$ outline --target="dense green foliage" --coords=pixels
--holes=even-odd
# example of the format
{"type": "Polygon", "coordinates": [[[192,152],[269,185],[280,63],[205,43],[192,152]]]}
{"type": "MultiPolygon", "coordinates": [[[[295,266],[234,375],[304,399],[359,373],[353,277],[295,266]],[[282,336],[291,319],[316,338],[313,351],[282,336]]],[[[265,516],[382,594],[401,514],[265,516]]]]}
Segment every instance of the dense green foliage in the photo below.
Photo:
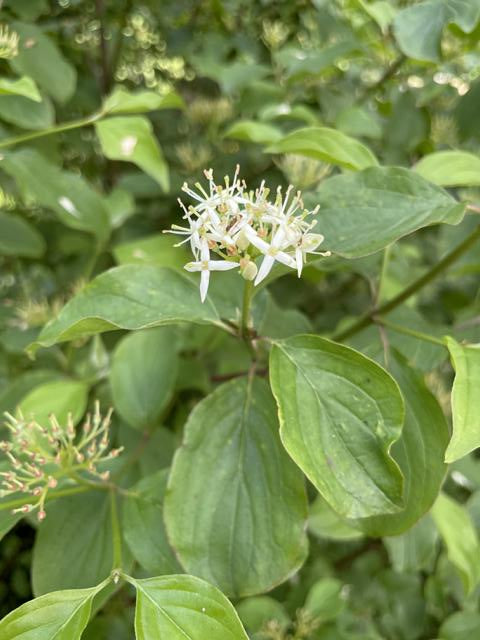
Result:
{"type": "Polygon", "coordinates": [[[480,0],[176,0],[5,0],[0,5],[0,411],[6,418],[0,429],[0,640],[185,640],[460,640],[480,637],[480,342],[480,0]],[[182,237],[162,233],[173,225],[190,225],[191,242],[174,247],[182,237]],[[289,183],[303,192],[303,202],[287,196],[289,183]],[[193,200],[181,192],[185,182],[195,185],[193,200]],[[234,179],[237,164],[248,189],[234,179]]]}

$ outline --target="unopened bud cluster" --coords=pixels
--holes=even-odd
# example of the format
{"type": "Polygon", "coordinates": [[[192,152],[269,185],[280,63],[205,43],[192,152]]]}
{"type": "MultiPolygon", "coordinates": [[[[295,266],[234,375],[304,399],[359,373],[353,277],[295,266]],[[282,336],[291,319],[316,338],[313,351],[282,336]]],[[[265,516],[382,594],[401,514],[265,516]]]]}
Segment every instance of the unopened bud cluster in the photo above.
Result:
{"type": "Polygon", "coordinates": [[[17,56],[18,54],[19,36],[15,31],[11,31],[7,25],[1,24],[0,27],[0,59],[11,59],[17,56]]]}
{"type": "Polygon", "coordinates": [[[49,490],[57,487],[59,482],[64,479],[75,479],[75,474],[82,472],[104,481],[108,480],[109,472],[99,470],[98,465],[119,455],[122,449],[109,449],[109,429],[111,421],[111,409],[102,419],[97,401],[93,416],[88,414],[83,426],[76,431],[71,414],[68,417],[66,426],[61,426],[54,415],[49,416],[49,426],[43,426],[34,420],[27,420],[21,415],[17,418],[8,413],[5,414],[7,419],[5,424],[10,432],[10,440],[0,441],[0,451],[3,451],[10,464],[10,470],[0,472],[2,479],[0,497],[16,494],[25,494],[27,502],[12,513],[29,513],[37,510],[37,516],[40,521],[45,518],[45,501],[49,490]]]}
{"type": "Polygon", "coordinates": [[[204,172],[208,182],[208,191],[198,182],[195,186],[197,191],[191,190],[185,182],[183,189],[196,203],[187,207],[179,200],[188,226],[173,225],[167,232],[186,236],[177,246],[189,241],[195,261],[185,264],[185,270],[201,272],[200,291],[202,302],[206,299],[211,271],[224,271],[238,268],[243,277],[257,285],[268,275],[276,261],[296,270],[300,276],[308,254],[327,256],[329,252],[316,251],[324,239],[323,235],[311,232],[317,221],[307,219],[317,213],[319,207],[309,211],[304,208],[300,191],[292,195],[293,187],[289,186],[283,196],[281,186],[277,189],[274,201],[270,200],[270,191],[263,181],[256,191],[248,191],[245,182],[239,180],[239,166],[232,181],[226,176],[223,184],[215,185],[212,169],[204,172]],[[263,258],[259,268],[254,260],[261,255],[263,258]],[[211,252],[223,259],[212,259],[211,252]]]}

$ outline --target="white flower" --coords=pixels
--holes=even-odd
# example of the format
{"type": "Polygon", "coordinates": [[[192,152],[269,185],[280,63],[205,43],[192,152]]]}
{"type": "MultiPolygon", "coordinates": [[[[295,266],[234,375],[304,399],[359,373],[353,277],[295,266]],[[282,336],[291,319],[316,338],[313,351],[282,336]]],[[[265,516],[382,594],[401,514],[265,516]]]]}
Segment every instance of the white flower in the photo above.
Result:
{"type": "Polygon", "coordinates": [[[276,231],[270,244],[261,239],[251,226],[247,225],[244,229],[244,232],[251,244],[261,251],[261,253],[265,256],[259,269],[254,284],[257,285],[268,275],[276,261],[292,268],[296,268],[296,264],[295,259],[282,250],[285,243],[285,230],[280,226],[276,231]]]}
{"type": "Polygon", "coordinates": [[[267,277],[276,262],[297,270],[299,278],[308,254],[327,256],[331,253],[315,251],[324,240],[323,235],[311,232],[317,221],[307,220],[317,213],[319,206],[311,211],[304,209],[300,191],[292,196],[293,186],[288,187],[283,196],[279,186],[274,201],[269,200],[270,192],[263,181],[255,191],[248,191],[244,182],[239,180],[238,165],[232,180],[226,176],[222,185],[215,185],[212,169],[204,172],[208,182],[207,190],[198,182],[194,191],[185,183],[182,189],[195,203],[187,207],[179,200],[186,225],[174,225],[165,232],[186,236],[177,246],[189,242],[195,260],[184,266],[187,271],[200,271],[200,295],[203,302],[206,298],[211,271],[223,271],[238,268],[243,277],[257,285],[267,277]],[[259,256],[263,256],[259,269],[255,261],[259,256]],[[223,259],[211,259],[211,252],[223,259]]]}
{"type": "Polygon", "coordinates": [[[201,301],[205,301],[208,289],[210,276],[210,271],[226,271],[234,268],[238,268],[238,263],[224,260],[210,260],[208,245],[205,241],[202,245],[201,254],[201,260],[199,261],[187,263],[184,268],[190,272],[201,271],[200,291],[201,301]]]}
{"type": "Polygon", "coordinates": [[[331,251],[321,252],[315,251],[324,240],[324,236],[320,234],[311,234],[307,233],[301,237],[299,244],[296,249],[295,253],[298,273],[298,277],[301,277],[301,275],[303,264],[306,260],[306,254],[312,254],[327,257],[331,255],[331,251]]]}

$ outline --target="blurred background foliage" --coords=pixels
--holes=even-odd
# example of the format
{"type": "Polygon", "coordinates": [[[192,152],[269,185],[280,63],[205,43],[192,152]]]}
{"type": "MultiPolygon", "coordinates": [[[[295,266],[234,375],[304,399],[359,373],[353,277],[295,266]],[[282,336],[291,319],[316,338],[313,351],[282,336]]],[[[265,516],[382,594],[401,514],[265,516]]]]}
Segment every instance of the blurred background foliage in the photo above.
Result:
{"type": "MultiPolygon", "coordinates": [[[[463,13],[453,1],[283,0],[116,0],[3,0],[0,13],[0,70],[2,78],[32,77],[40,99],[5,93],[0,94],[0,154],[3,140],[26,136],[15,149],[38,154],[18,158],[27,173],[20,188],[17,169],[0,165],[0,383],[0,411],[11,410],[39,386],[69,375],[88,382],[91,395],[111,403],[107,371],[119,332],[67,347],[39,351],[34,363],[23,352],[42,327],[89,278],[111,266],[126,263],[183,264],[183,255],[172,252],[170,239],[159,234],[180,216],[176,200],[183,182],[201,179],[203,169],[212,166],[217,176],[231,173],[238,162],[248,185],[291,183],[312,195],[325,179],[339,171],[314,156],[270,153],[268,147],[296,128],[330,126],[367,144],[382,164],[411,167],[429,153],[460,148],[475,154],[480,152],[480,5],[472,0],[463,13]],[[119,83],[128,90],[147,89],[169,99],[171,107],[152,111],[148,116],[162,152],[155,157],[159,180],[130,163],[108,158],[89,122],[69,130],[58,125],[94,115],[119,83]],[[91,226],[65,220],[30,181],[36,175],[39,185],[51,178],[45,167],[66,170],[82,182],[65,182],[93,198],[86,205],[103,208],[110,232],[100,233],[94,210],[91,226]],[[51,135],[30,136],[51,128],[51,135]]],[[[234,603],[252,637],[259,639],[456,639],[480,637],[479,588],[467,597],[428,517],[400,539],[372,540],[346,529],[318,498],[310,521],[311,553],[301,572],[269,594],[234,603]]],[[[350,261],[339,258],[306,269],[304,280],[290,274],[272,283],[273,303],[295,314],[295,323],[319,332],[331,332],[344,320],[397,293],[469,234],[475,223],[474,213],[459,227],[445,225],[420,231],[380,253],[350,261]]],[[[418,331],[441,336],[447,329],[459,338],[480,342],[480,302],[478,291],[480,248],[476,245],[453,269],[398,310],[395,321],[418,331]]],[[[183,338],[176,397],[161,418],[166,431],[159,436],[167,467],[189,408],[212,386],[211,369],[227,374],[238,369],[243,356],[229,340],[201,327],[183,338]]],[[[0,614],[31,598],[29,574],[35,522],[18,524],[2,541],[0,549],[0,614]]],[[[389,332],[387,339],[423,372],[448,415],[452,373],[442,349],[414,338],[389,332]]],[[[85,633],[86,640],[132,638],[133,598],[125,589],[110,600],[85,633]]],[[[477,529],[480,525],[480,463],[474,454],[452,466],[445,488],[465,505],[477,529]]],[[[384,331],[372,328],[356,336],[353,345],[374,351],[385,338],[384,331]]],[[[455,185],[455,193],[478,209],[480,179],[475,186],[455,185]]],[[[117,441],[135,446],[141,435],[119,420],[117,441]]]]}

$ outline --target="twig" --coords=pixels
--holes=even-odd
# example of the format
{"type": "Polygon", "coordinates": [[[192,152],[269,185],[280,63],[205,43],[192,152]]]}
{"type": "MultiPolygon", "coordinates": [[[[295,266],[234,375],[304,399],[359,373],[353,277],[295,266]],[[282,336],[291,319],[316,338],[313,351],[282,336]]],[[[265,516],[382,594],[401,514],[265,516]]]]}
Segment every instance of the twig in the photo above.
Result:
{"type": "Polygon", "coordinates": [[[366,313],[348,328],[334,334],[332,339],[338,341],[344,340],[356,334],[371,324],[375,321],[375,316],[379,316],[387,314],[405,301],[444,271],[464,254],[480,237],[480,226],[478,226],[467,238],[448,254],[426,273],[415,281],[396,296],[382,305],[375,307],[366,313]]]}

